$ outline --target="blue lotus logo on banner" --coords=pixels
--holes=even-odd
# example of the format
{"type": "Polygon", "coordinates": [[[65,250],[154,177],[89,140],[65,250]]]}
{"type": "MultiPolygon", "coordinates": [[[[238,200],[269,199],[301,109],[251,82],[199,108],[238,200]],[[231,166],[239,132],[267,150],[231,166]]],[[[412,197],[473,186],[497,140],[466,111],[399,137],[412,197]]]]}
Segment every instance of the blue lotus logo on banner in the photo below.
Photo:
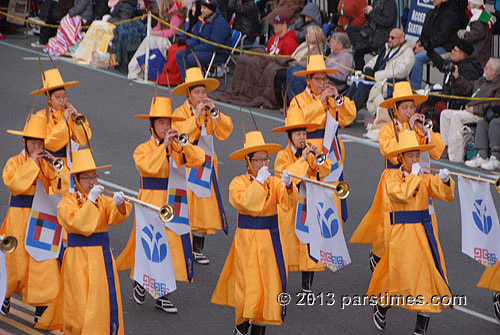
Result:
{"type": "Polygon", "coordinates": [[[160,232],[155,232],[155,229],[153,225],[143,227],[141,239],[144,252],[148,260],[155,263],[159,263],[163,261],[167,255],[167,244],[163,240],[164,238],[160,232]]]}
{"type": "Polygon", "coordinates": [[[474,203],[474,209],[472,213],[473,219],[476,225],[480,231],[488,235],[492,228],[492,217],[489,215],[487,215],[487,210],[485,202],[481,199],[477,199],[474,203]]]}
{"type": "Polygon", "coordinates": [[[334,213],[335,213],[333,209],[329,207],[325,208],[324,202],[318,202],[317,211],[317,221],[320,227],[321,236],[325,238],[332,238],[336,235],[339,230],[339,223],[334,213]]]}

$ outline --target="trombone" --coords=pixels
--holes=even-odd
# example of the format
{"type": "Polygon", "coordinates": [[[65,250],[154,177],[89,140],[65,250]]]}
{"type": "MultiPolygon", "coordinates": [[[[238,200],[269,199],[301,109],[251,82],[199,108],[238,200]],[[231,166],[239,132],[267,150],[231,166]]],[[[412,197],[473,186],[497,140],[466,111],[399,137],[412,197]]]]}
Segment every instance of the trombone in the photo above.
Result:
{"type": "Polygon", "coordinates": [[[0,235],[0,249],[3,253],[7,254],[11,253],[17,248],[18,242],[17,238],[14,236],[10,236],[0,235]]]}
{"type": "MultiPolygon", "coordinates": [[[[333,190],[335,192],[339,199],[345,199],[349,196],[350,192],[350,187],[348,183],[344,181],[340,181],[337,185],[333,185],[325,182],[320,181],[305,177],[302,177],[295,175],[289,173],[289,176],[295,178],[299,179],[305,182],[307,182],[333,190]]],[[[284,174],[280,171],[278,171],[273,169],[269,169],[270,172],[281,175],[284,174]]]]}
{"type": "MultiPolygon", "coordinates": [[[[500,193],[500,178],[499,176],[496,180],[492,178],[488,178],[462,173],[451,171],[449,171],[449,174],[454,176],[466,178],[470,180],[478,181],[481,182],[485,182],[494,185],[497,192],[500,193]]],[[[436,172],[439,172],[439,169],[431,168],[423,168],[424,170],[428,170],[436,172]]]]}
{"type": "MultiPolygon", "coordinates": [[[[131,202],[147,207],[154,210],[158,212],[160,218],[163,222],[167,222],[171,221],[174,217],[174,208],[171,204],[166,204],[160,207],[154,205],[149,203],[127,195],[124,195],[124,199],[131,202]]],[[[106,189],[103,189],[103,192],[110,194],[114,194],[114,192],[110,190],[106,189]]]]}

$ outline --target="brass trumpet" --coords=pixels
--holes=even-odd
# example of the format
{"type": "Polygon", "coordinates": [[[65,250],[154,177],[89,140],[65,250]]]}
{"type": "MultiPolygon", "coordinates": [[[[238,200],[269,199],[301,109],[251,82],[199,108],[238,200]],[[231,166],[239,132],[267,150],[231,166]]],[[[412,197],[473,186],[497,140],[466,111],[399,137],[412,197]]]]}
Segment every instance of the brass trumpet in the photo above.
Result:
{"type": "Polygon", "coordinates": [[[14,236],[8,236],[0,235],[0,249],[3,253],[8,254],[13,252],[16,248],[18,244],[18,239],[14,236]]]}
{"type": "Polygon", "coordinates": [[[335,105],[338,107],[342,106],[344,103],[344,96],[340,95],[336,96],[334,98],[335,105]]]}
{"type": "Polygon", "coordinates": [[[51,164],[52,164],[53,168],[56,172],[61,172],[64,167],[64,160],[60,158],[53,160],[50,158],[45,154],[44,154],[43,158],[51,164]]]}
{"type": "MultiPolygon", "coordinates": [[[[319,153],[319,154],[314,151],[311,150],[311,153],[315,155],[315,160],[317,165],[320,166],[324,164],[326,160],[326,155],[322,153],[319,153]]],[[[303,144],[304,148],[308,145],[303,144]]]]}
{"type": "Polygon", "coordinates": [[[73,119],[73,120],[75,124],[83,126],[86,121],[87,120],[85,116],[81,114],[80,114],[73,119]]]}
{"type": "Polygon", "coordinates": [[[178,135],[177,139],[180,145],[184,147],[186,145],[189,143],[189,138],[188,134],[184,133],[178,135]]]}
{"type": "Polygon", "coordinates": [[[433,122],[432,119],[425,119],[425,120],[423,123],[421,120],[417,120],[414,122],[418,122],[422,124],[424,128],[428,130],[432,130],[433,126],[433,122]]]}
{"type": "MultiPolygon", "coordinates": [[[[174,208],[171,204],[166,204],[160,207],[154,205],[149,203],[127,195],[124,195],[124,199],[131,202],[136,203],[154,210],[158,212],[160,218],[163,222],[167,222],[171,221],[174,217],[174,208]]],[[[103,192],[111,194],[114,194],[114,192],[110,190],[106,189],[103,189],[103,192]]]]}
{"type": "Polygon", "coordinates": [[[212,119],[217,119],[220,115],[220,110],[216,107],[211,108],[205,107],[205,110],[208,111],[209,115],[212,119]]]}
{"type": "MultiPolygon", "coordinates": [[[[496,180],[494,179],[471,175],[468,174],[451,171],[449,171],[449,174],[453,176],[462,177],[467,179],[481,182],[485,182],[493,185],[498,193],[500,193],[500,178],[499,176],[496,180]]],[[[439,169],[431,168],[423,168],[424,170],[428,170],[436,172],[439,172],[439,169]]]]}

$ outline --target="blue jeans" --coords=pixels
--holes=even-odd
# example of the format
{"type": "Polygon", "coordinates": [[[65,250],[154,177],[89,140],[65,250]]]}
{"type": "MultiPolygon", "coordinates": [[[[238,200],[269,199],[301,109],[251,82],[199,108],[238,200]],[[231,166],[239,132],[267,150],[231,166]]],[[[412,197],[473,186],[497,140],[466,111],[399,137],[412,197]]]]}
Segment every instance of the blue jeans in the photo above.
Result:
{"type": "MultiPolygon", "coordinates": [[[[411,87],[416,90],[421,88],[421,84],[423,75],[423,64],[431,60],[427,56],[426,51],[423,51],[415,55],[415,63],[411,72],[410,79],[411,87]]],[[[438,47],[433,50],[441,55],[447,51],[442,47],[438,47]]]]}
{"type": "MultiPolygon", "coordinates": [[[[175,58],[178,67],[182,78],[183,82],[185,81],[185,70],[192,67],[198,67],[196,59],[192,53],[186,56],[186,50],[181,50],[176,53],[175,58]]],[[[196,55],[199,61],[202,65],[206,65],[210,63],[213,52],[196,52],[196,55]]],[[[219,64],[224,63],[227,58],[227,55],[220,54],[216,54],[214,61],[214,64],[219,64]]]]}
{"type": "Polygon", "coordinates": [[[288,96],[290,100],[296,95],[304,91],[306,87],[307,83],[306,82],[306,77],[300,77],[294,76],[294,73],[304,69],[303,68],[299,66],[289,66],[287,69],[286,75],[286,79],[288,87],[288,96]]]}

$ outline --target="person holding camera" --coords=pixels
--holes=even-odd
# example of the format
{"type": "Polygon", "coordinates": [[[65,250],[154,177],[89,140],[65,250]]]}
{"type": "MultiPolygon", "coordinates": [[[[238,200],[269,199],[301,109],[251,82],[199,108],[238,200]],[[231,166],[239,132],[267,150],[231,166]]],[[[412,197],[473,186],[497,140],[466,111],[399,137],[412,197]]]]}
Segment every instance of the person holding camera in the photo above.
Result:
{"type": "MultiPolygon", "coordinates": [[[[448,146],[448,154],[451,161],[463,161],[462,145],[449,147],[453,142],[452,140],[455,134],[467,123],[476,123],[484,117],[488,107],[499,103],[486,100],[469,100],[463,109],[457,110],[449,109],[441,111],[440,120],[440,128],[441,136],[444,142],[448,146]]],[[[467,81],[464,77],[459,74],[456,64],[452,75],[454,78],[455,86],[462,95],[474,98],[481,98],[500,97],[500,63],[500,59],[496,58],[490,58],[485,67],[483,77],[473,81],[467,81]]],[[[472,161],[466,164],[470,167],[476,167],[481,166],[486,163],[486,157],[477,156],[472,161]]],[[[478,127],[477,132],[482,132],[478,127]]]]}
{"type": "MultiPolygon", "coordinates": [[[[452,74],[456,65],[458,68],[458,74],[468,81],[478,80],[483,75],[483,69],[478,59],[473,56],[474,48],[472,44],[463,39],[458,39],[455,45],[451,51],[451,59],[445,59],[435,51],[429,40],[425,45],[425,48],[427,55],[440,72],[444,73],[443,86],[442,93],[449,95],[462,95],[454,85],[454,79],[452,74]]],[[[448,105],[448,109],[461,109],[467,102],[467,100],[451,99],[448,105]]]]}

